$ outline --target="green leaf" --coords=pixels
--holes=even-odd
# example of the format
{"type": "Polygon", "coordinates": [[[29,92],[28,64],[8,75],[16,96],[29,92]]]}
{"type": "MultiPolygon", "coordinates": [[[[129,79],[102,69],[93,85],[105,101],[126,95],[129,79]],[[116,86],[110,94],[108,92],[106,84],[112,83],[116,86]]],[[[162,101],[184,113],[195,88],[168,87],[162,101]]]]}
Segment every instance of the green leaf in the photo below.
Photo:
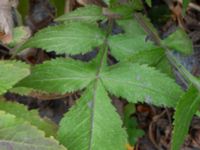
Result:
{"type": "Polygon", "coordinates": [[[30,112],[24,105],[17,103],[5,101],[4,100],[0,100],[0,110],[2,110],[6,112],[14,115],[18,118],[22,119],[29,122],[33,125],[37,127],[39,129],[45,131],[46,135],[49,136],[55,136],[56,134],[57,127],[53,122],[46,118],[43,119],[39,116],[38,111],[34,110],[30,110],[30,112]]]}
{"type": "Polygon", "coordinates": [[[18,94],[18,95],[23,96],[29,96],[31,93],[37,91],[31,88],[23,87],[14,87],[8,91],[11,93],[18,94]]]}
{"type": "Polygon", "coordinates": [[[50,0],[50,2],[53,6],[54,7],[56,8],[56,16],[58,16],[63,15],[63,14],[65,10],[66,1],[64,0],[58,0],[60,1],[56,0],[50,0]]]}
{"type": "Polygon", "coordinates": [[[27,27],[21,26],[14,28],[13,34],[13,38],[12,41],[7,45],[10,47],[14,47],[18,45],[16,44],[19,44],[23,42],[27,39],[28,39],[30,35],[30,31],[27,27]]]}
{"type": "Polygon", "coordinates": [[[183,30],[179,29],[177,31],[173,33],[163,41],[163,45],[164,44],[170,48],[170,49],[174,49],[181,52],[185,54],[191,54],[193,50],[192,42],[189,38],[188,36],[183,30]]]}
{"type": "Polygon", "coordinates": [[[161,72],[166,74],[170,77],[174,77],[175,76],[173,72],[173,68],[171,64],[170,64],[168,60],[165,56],[166,55],[162,55],[162,59],[158,62],[160,63],[158,63],[155,65],[154,65],[156,68],[157,69],[161,71],[161,72]]]}
{"type": "Polygon", "coordinates": [[[117,23],[124,29],[125,33],[126,34],[123,34],[111,37],[110,38],[111,51],[112,55],[120,61],[125,61],[142,64],[147,64],[153,66],[154,66],[163,72],[169,74],[171,77],[171,68],[169,64],[166,60],[165,54],[163,49],[154,45],[153,43],[148,40],[145,40],[147,36],[145,32],[141,26],[135,19],[130,19],[128,20],[118,20],[117,23]],[[128,38],[128,39],[125,38],[129,37],[128,38]]]}
{"type": "Polygon", "coordinates": [[[126,128],[128,135],[129,143],[133,146],[135,145],[138,140],[138,138],[143,136],[145,134],[144,131],[138,128],[138,124],[136,118],[133,116],[135,112],[135,104],[129,103],[131,104],[127,104],[124,109],[124,125],[126,128]]]}
{"type": "Polygon", "coordinates": [[[122,123],[119,116],[117,114],[114,107],[112,106],[111,101],[103,87],[100,82],[96,81],[87,89],[75,106],[73,106],[69,112],[65,116],[61,121],[58,136],[62,144],[66,145],[70,150],[100,150],[104,149],[109,150],[125,150],[125,146],[127,141],[127,137],[124,129],[122,129],[122,123]]]}
{"type": "Polygon", "coordinates": [[[164,51],[163,49],[159,47],[154,45],[154,43],[150,41],[147,37],[146,33],[138,22],[134,19],[130,19],[128,20],[122,20],[118,21],[118,24],[124,29],[125,33],[126,34],[121,34],[109,37],[108,42],[111,49],[111,53],[117,60],[122,61],[136,62],[140,63],[144,63],[152,65],[157,64],[163,56],[164,55],[164,51]]]}
{"type": "Polygon", "coordinates": [[[127,62],[130,62],[142,64],[146,64],[155,66],[166,57],[165,56],[164,50],[158,47],[154,47],[156,48],[148,49],[150,50],[140,51],[138,52],[133,55],[130,55],[127,60],[129,61],[127,62]]]}
{"type": "MultiPolygon", "coordinates": [[[[121,61],[125,61],[130,60],[136,55],[140,55],[140,57],[142,52],[144,56],[145,54],[146,56],[145,52],[147,52],[152,51],[152,52],[156,51],[161,48],[155,46],[153,43],[148,40],[147,42],[146,39],[145,41],[146,37],[145,35],[138,34],[140,35],[135,35],[119,34],[121,35],[111,36],[109,37],[108,42],[111,50],[111,54],[118,60],[121,61]]],[[[140,58],[139,56],[138,59],[140,58]]]]}
{"type": "Polygon", "coordinates": [[[17,86],[24,87],[32,88],[38,90],[55,93],[61,93],[63,94],[67,92],[71,92],[85,88],[95,77],[95,69],[93,65],[92,64],[84,63],[80,61],[71,59],[57,59],[55,60],[47,61],[43,64],[37,66],[33,68],[31,75],[26,78],[20,82],[17,86]]]}
{"type": "Polygon", "coordinates": [[[140,0],[135,0],[131,1],[131,2],[135,11],[142,11],[144,8],[143,2],[140,0]]]}
{"type": "Polygon", "coordinates": [[[136,35],[134,36],[141,35],[146,35],[145,31],[143,29],[138,22],[134,19],[128,19],[124,20],[117,20],[117,23],[122,27],[126,34],[127,35],[134,35],[132,36],[136,35]]]}
{"type": "Polygon", "coordinates": [[[105,35],[104,34],[99,28],[94,25],[87,24],[78,22],[75,22],[67,24],[51,27],[46,28],[42,30],[35,34],[35,36],[25,43],[20,49],[30,48],[30,47],[46,49],[44,50],[49,51],[54,51],[57,53],[75,54],[79,54],[81,53],[83,54],[89,51],[91,51],[91,49],[100,45],[103,43],[105,35]]]}
{"type": "Polygon", "coordinates": [[[2,94],[4,93],[19,81],[24,78],[30,73],[28,65],[25,64],[21,62],[17,61],[0,61],[0,94],[2,94]]]}
{"type": "MultiPolygon", "coordinates": [[[[179,29],[177,31],[172,34],[162,41],[161,41],[162,43],[160,44],[168,46],[171,49],[175,49],[177,51],[181,52],[185,54],[189,54],[193,51],[192,44],[192,43],[188,36],[183,30],[179,29]]],[[[146,33],[151,36],[153,32],[154,36],[158,36],[159,34],[158,35],[157,31],[149,19],[149,18],[146,17],[140,14],[136,14],[135,17],[140,24],[143,28],[146,33]]],[[[156,38],[160,39],[159,37],[156,38]]]]}
{"type": "Polygon", "coordinates": [[[150,0],[145,0],[145,1],[149,7],[152,7],[152,1],[150,0]]]}
{"type": "Polygon", "coordinates": [[[132,18],[134,10],[133,6],[130,4],[119,4],[121,5],[117,4],[113,6],[112,6],[109,8],[111,12],[120,16],[120,19],[128,19],[132,18]]]}
{"type": "Polygon", "coordinates": [[[81,7],[69,13],[67,13],[60,17],[55,20],[58,21],[63,21],[67,22],[74,21],[81,21],[91,23],[95,23],[99,20],[101,20],[105,19],[105,16],[103,16],[102,9],[103,8],[93,5],[86,5],[85,7],[81,7]]]}
{"type": "Polygon", "coordinates": [[[3,150],[51,150],[66,150],[63,146],[59,145],[57,141],[52,137],[50,138],[46,138],[44,135],[44,133],[28,123],[24,122],[24,121],[17,118],[13,115],[8,114],[4,113],[6,112],[0,111],[0,149],[3,150]]]}
{"type": "Polygon", "coordinates": [[[174,107],[176,104],[180,96],[183,92],[177,84],[172,79],[161,73],[153,68],[149,67],[145,65],[132,64],[128,63],[120,63],[118,64],[113,66],[109,68],[103,73],[101,75],[102,80],[105,87],[110,93],[120,97],[122,97],[126,99],[130,102],[136,103],[137,102],[145,102],[159,106],[165,105],[164,106],[174,107]]]}
{"type": "Polygon", "coordinates": [[[200,96],[199,91],[192,86],[181,98],[178,103],[176,107],[176,111],[174,117],[175,118],[174,123],[174,127],[172,139],[172,147],[171,145],[172,150],[178,150],[181,148],[181,144],[182,144],[188,132],[191,121],[193,116],[196,112],[200,106],[200,96]]]}
{"type": "Polygon", "coordinates": [[[191,0],[183,0],[183,14],[185,15],[186,10],[190,1],[191,0]]]}

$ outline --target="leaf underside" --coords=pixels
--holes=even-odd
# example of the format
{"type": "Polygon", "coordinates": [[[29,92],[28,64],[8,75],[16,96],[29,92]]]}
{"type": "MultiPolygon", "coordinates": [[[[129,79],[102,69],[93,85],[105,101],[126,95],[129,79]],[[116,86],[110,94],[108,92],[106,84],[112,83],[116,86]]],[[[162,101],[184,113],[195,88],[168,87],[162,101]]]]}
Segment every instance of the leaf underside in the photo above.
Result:
{"type": "Polygon", "coordinates": [[[0,149],[3,150],[51,150],[66,150],[63,146],[59,145],[57,141],[51,137],[52,138],[46,138],[44,135],[44,133],[28,123],[25,123],[24,121],[17,118],[13,115],[8,114],[4,113],[6,112],[0,111],[0,149]]]}

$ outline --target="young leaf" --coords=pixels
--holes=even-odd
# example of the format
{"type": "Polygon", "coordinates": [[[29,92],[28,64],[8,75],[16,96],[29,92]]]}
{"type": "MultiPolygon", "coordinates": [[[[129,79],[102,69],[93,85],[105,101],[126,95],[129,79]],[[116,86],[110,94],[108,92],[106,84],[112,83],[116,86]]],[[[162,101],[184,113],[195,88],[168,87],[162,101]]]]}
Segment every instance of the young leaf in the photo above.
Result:
{"type": "Polygon", "coordinates": [[[185,54],[191,54],[193,50],[192,42],[184,31],[180,29],[179,29],[173,33],[167,37],[167,38],[163,40],[163,44],[164,44],[170,48],[170,49],[174,49],[181,52],[185,54]]]}
{"type": "Polygon", "coordinates": [[[145,65],[131,64],[120,63],[118,64],[113,66],[109,68],[103,73],[101,75],[102,80],[105,87],[110,93],[124,98],[131,102],[135,103],[139,101],[140,102],[144,102],[151,103],[158,106],[164,105],[165,106],[174,107],[176,104],[180,96],[183,92],[177,84],[171,79],[164,74],[161,73],[157,71],[152,68],[145,65]]]}
{"type": "Polygon", "coordinates": [[[29,150],[66,150],[63,146],[59,145],[57,141],[52,137],[50,138],[46,138],[44,135],[44,133],[28,123],[24,122],[24,121],[17,118],[13,115],[8,114],[4,113],[6,112],[0,111],[0,149],[3,150],[29,150]]]}
{"type": "Polygon", "coordinates": [[[193,116],[196,112],[200,106],[200,95],[198,90],[192,86],[189,89],[181,98],[178,103],[176,107],[176,111],[174,117],[175,118],[174,123],[174,127],[172,139],[172,144],[171,149],[174,150],[179,150],[181,147],[182,142],[183,144],[184,139],[186,136],[189,129],[189,126],[193,116]]]}
{"type": "Polygon", "coordinates": [[[46,28],[42,30],[35,34],[35,36],[25,43],[20,49],[23,49],[31,47],[40,48],[44,49],[49,52],[50,51],[55,51],[58,53],[74,54],[78,54],[82,53],[83,54],[89,51],[94,47],[101,45],[103,43],[105,35],[104,34],[99,28],[94,25],[92,25],[84,23],[77,22],[73,22],[68,24],[51,27],[46,28]]]}
{"type": "Polygon", "coordinates": [[[114,108],[111,103],[111,101],[106,92],[104,88],[100,82],[96,81],[87,89],[75,106],[73,106],[69,112],[65,116],[61,121],[58,136],[61,143],[67,146],[71,150],[100,150],[104,149],[109,150],[125,150],[126,140],[127,137],[125,132],[122,128],[122,123],[114,108]]]}
{"type": "Polygon", "coordinates": [[[30,73],[28,65],[25,64],[21,62],[17,61],[0,61],[0,94],[2,94],[4,93],[19,81],[24,78],[30,73]]]}
{"type": "Polygon", "coordinates": [[[29,122],[33,125],[37,127],[39,129],[45,131],[46,135],[49,136],[55,136],[55,135],[57,128],[56,124],[55,124],[51,121],[46,118],[43,119],[41,118],[36,110],[30,110],[30,111],[23,105],[18,103],[10,102],[2,100],[0,100],[0,110],[2,110],[6,112],[14,115],[18,118],[22,119],[29,122]]]}
{"type": "Polygon", "coordinates": [[[105,15],[104,17],[102,11],[102,8],[99,7],[94,5],[86,5],[85,7],[81,7],[69,13],[67,13],[62,16],[61,16],[55,20],[58,21],[66,21],[64,22],[70,21],[68,22],[73,21],[81,21],[91,23],[96,23],[96,21],[105,19],[105,15]]]}
{"type": "Polygon", "coordinates": [[[81,62],[77,60],[69,59],[55,59],[57,60],[48,61],[43,64],[37,66],[33,68],[31,75],[26,78],[16,85],[18,86],[32,88],[43,91],[55,93],[61,93],[63,94],[67,92],[71,92],[85,88],[95,77],[95,68],[90,64],[81,62]]]}

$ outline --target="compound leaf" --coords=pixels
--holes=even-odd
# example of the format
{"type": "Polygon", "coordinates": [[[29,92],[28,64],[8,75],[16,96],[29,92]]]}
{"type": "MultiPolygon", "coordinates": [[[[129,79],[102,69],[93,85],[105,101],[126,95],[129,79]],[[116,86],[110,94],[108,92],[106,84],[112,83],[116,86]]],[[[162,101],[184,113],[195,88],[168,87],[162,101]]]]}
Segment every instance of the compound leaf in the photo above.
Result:
{"type": "Polygon", "coordinates": [[[137,102],[145,102],[160,106],[162,105],[166,106],[173,107],[175,106],[180,96],[183,92],[177,84],[172,79],[161,73],[153,68],[149,67],[145,65],[132,64],[128,63],[119,63],[109,68],[101,74],[101,79],[102,77],[103,84],[105,87],[110,93],[120,97],[122,97],[126,99],[130,102],[136,103],[137,102]]]}
{"type": "Polygon", "coordinates": [[[37,66],[33,68],[31,75],[26,78],[16,85],[22,87],[35,88],[33,89],[49,92],[55,93],[59,93],[63,94],[67,92],[72,92],[78,90],[80,90],[87,86],[95,77],[95,69],[92,64],[82,62],[77,60],[69,59],[58,59],[54,60],[48,61],[43,64],[37,66]]]}
{"type": "Polygon", "coordinates": [[[2,100],[0,100],[0,110],[1,110],[14,115],[18,118],[22,119],[29,122],[33,125],[37,127],[39,129],[45,131],[45,132],[47,136],[55,136],[56,134],[57,126],[51,121],[46,118],[43,119],[39,116],[38,111],[35,110],[31,110],[29,111],[26,106],[23,105],[18,103],[10,102],[2,100]]]}
{"type": "Polygon", "coordinates": [[[66,150],[63,146],[59,145],[57,141],[52,137],[48,138],[45,137],[43,132],[39,130],[35,127],[27,123],[22,120],[15,117],[14,115],[8,114],[2,111],[0,111],[0,149],[3,150],[51,150],[66,150]]]}
{"type": "Polygon", "coordinates": [[[0,61],[0,94],[2,94],[4,93],[13,86],[19,81],[24,78],[30,73],[28,65],[25,64],[21,62],[17,61],[0,61]]]}
{"type": "Polygon", "coordinates": [[[188,132],[191,121],[193,116],[196,112],[200,106],[200,95],[198,90],[193,87],[190,87],[188,91],[182,96],[177,105],[174,117],[175,118],[174,122],[174,126],[172,140],[172,144],[171,149],[173,150],[177,150],[181,149],[181,145],[183,142],[188,132]]]}
{"type": "Polygon", "coordinates": [[[58,136],[61,143],[67,146],[71,150],[100,150],[104,149],[109,150],[125,150],[125,146],[127,141],[127,137],[125,132],[122,128],[122,123],[114,108],[111,103],[111,101],[106,92],[104,88],[99,81],[97,81],[92,84],[88,88],[77,103],[71,109],[65,116],[61,121],[58,136]]]}
{"type": "Polygon", "coordinates": [[[62,53],[71,54],[78,54],[82,53],[83,54],[91,50],[91,49],[100,45],[103,43],[105,35],[104,34],[99,28],[94,25],[92,25],[84,23],[77,22],[73,22],[68,24],[51,27],[46,28],[42,30],[35,34],[35,36],[33,37],[24,44],[20,49],[28,48],[32,47],[36,48],[40,48],[44,49],[49,52],[50,51],[56,51],[54,52],[59,53],[64,54],[62,53]]]}
{"type": "Polygon", "coordinates": [[[59,21],[63,21],[67,22],[68,20],[68,22],[73,21],[82,21],[90,23],[95,23],[96,21],[105,19],[105,16],[103,15],[102,8],[99,7],[94,5],[86,5],[85,7],[81,7],[69,13],[67,13],[62,16],[61,16],[55,20],[59,21]]]}

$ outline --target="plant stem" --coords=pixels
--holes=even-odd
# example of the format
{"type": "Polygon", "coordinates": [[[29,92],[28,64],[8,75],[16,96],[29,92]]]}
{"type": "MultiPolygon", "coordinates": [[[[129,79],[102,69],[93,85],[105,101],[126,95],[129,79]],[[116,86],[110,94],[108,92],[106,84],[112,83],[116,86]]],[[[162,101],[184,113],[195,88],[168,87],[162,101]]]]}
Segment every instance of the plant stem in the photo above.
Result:
{"type": "Polygon", "coordinates": [[[154,42],[159,46],[165,50],[165,53],[169,61],[178,71],[182,76],[188,83],[192,83],[198,90],[200,93],[200,84],[199,80],[190,73],[176,58],[172,53],[170,49],[164,44],[162,43],[160,37],[156,34],[158,33],[153,32],[146,22],[143,18],[141,14],[137,14],[137,13],[134,15],[136,19],[147,33],[148,33],[154,42]]]}

